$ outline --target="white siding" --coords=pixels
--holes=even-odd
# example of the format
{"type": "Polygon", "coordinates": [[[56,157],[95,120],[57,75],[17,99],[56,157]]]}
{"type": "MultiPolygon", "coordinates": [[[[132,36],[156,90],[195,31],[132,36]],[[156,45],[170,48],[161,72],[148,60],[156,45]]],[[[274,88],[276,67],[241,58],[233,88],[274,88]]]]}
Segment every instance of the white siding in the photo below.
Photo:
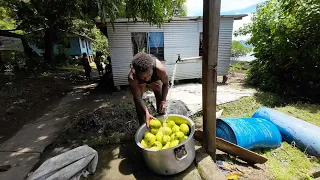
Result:
{"type": "MultiPolygon", "coordinates": [[[[218,56],[218,72],[217,72],[219,76],[228,74],[229,67],[231,54],[232,35],[233,27],[233,18],[221,18],[220,21],[219,39],[218,56]]],[[[199,33],[200,31],[201,33],[203,29],[202,22],[203,21],[199,21],[198,26],[199,33]]]]}
{"type": "MultiPolygon", "coordinates": [[[[174,64],[179,54],[181,55],[181,58],[194,57],[199,56],[199,36],[202,31],[202,21],[171,21],[173,22],[163,24],[161,28],[157,28],[157,26],[151,26],[147,23],[115,23],[115,33],[109,23],[108,26],[109,45],[111,55],[114,83],[116,85],[127,85],[127,75],[133,54],[131,40],[131,32],[164,32],[164,50],[165,66],[168,72],[169,76],[172,76],[172,72],[174,64]]],[[[218,75],[224,75],[228,73],[231,47],[233,22],[233,18],[221,18],[219,36],[218,75]]],[[[176,79],[179,80],[184,79],[201,78],[202,74],[202,65],[201,61],[185,62],[179,63],[177,68],[176,79]]]]}

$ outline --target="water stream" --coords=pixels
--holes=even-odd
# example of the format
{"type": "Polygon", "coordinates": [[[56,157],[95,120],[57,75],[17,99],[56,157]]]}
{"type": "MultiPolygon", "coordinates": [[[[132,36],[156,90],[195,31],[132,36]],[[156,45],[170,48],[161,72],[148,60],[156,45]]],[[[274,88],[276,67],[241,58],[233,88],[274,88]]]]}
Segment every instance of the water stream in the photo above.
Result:
{"type": "Polygon", "coordinates": [[[168,111],[169,109],[170,111],[170,106],[172,102],[172,99],[170,102],[169,100],[171,96],[173,90],[174,84],[175,75],[176,73],[177,63],[175,63],[173,70],[172,76],[171,79],[171,84],[168,91],[169,91],[167,96],[167,100],[166,101],[167,106],[166,110],[167,108],[167,113],[166,113],[164,122],[166,123],[167,122],[168,114],[169,116],[168,111]]]}

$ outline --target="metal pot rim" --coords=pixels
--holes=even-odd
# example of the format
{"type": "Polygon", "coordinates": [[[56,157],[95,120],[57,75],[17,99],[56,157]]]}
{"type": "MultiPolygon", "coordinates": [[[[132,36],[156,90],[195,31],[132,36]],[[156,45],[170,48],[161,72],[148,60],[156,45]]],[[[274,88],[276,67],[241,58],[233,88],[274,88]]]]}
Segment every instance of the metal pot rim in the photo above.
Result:
{"type": "Polygon", "coordinates": [[[144,149],[144,150],[153,152],[169,150],[174,149],[183,145],[188,142],[192,137],[193,139],[193,137],[195,130],[195,125],[193,121],[189,118],[185,116],[177,114],[172,114],[168,115],[168,117],[173,116],[177,116],[185,119],[189,121],[191,125],[190,132],[190,133],[187,140],[182,143],[181,143],[177,146],[171,148],[156,150],[148,149],[143,147],[138,139],[138,132],[140,132],[146,125],[145,123],[139,127],[135,134],[135,141],[138,146],[142,149],[144,149]]]}

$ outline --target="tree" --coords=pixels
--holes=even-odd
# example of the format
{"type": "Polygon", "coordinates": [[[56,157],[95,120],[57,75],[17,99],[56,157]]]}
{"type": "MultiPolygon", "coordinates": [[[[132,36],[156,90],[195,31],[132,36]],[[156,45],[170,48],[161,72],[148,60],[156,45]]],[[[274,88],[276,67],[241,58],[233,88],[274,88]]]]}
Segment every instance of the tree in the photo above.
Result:
{"type": "Polygon", "coordinates": [[[248,82],[263,89],[270,90],[281,93],[304,97],[319,101],[320,93],[320,27],[319,21],[320,19],[320,5],[319,0],[310,1],[282,0],[270,0],[258,6],[257,11],[252,17],[252,23],[246,25],[237,32],[236,35],[243,34],[241,35],[251,34],[252,36],[248,42],[254,46],[254,56],[258,59],[253,62],[248,74],[248,82]]]}
{"type": "Polygon", "coordinates": [[[9,15],[8,9],[4,7],[1,7],[0,5],[0,30],[10,30],[15,29],[15,23],[14,19],[12,19],[9,15]]]}
{"type": "Polygon", "coordinates": [[[237,58],[244,56],[245,56],[253,50],[249,47],[247,47],[244,45],[239,41],[232,40],[234,41],[232,41],[231,56],[237,58]]]}
{"type": "Polygon", "coordinates": [[[3,3],[13,11],[13,16],[18,24],[17,28],[25,31],[27,35],[31,37],[30,39],[39,40],[37,43],[44,46],[45,52],[44,57],[50,64],[54,64],[53,51],[53,43],[57,41],[63,41],[68,32],[72,31],[73,23],[75,20],[80,19],[93,25],[95,18],[100,18],[104,23],[108,17],[113,25],[113,23],[116,18],[121,17],[133,18],[134,19],[138,17],[151,24],[156,24],[159,26],[166,20],[180,13],[185,13],[185,8],[183,11],[183,5],[186,0],[151,0],[97,0],[91,1],[69,0],[30,0],[28,1],[13,0],[3,3]]]}

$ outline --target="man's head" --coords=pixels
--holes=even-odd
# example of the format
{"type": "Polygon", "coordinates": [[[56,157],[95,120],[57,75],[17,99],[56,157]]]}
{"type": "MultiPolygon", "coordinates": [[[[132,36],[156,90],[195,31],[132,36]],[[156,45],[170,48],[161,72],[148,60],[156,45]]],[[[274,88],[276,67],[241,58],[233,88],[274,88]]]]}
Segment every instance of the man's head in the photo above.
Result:
{"type": "Polygon", "coordinates": [[[144,53],[139,53],[134,56],[132,61],[132,65],[138,77],[143,80],[146,81],[150,80],[151,77],[153,72],[153,58],[151,55],[144,53]]]}
{"type": "Polygon", "coordinates": [[[87,57],[87,54],[85,53],[83,53],[83,57],[87,57]]]}

